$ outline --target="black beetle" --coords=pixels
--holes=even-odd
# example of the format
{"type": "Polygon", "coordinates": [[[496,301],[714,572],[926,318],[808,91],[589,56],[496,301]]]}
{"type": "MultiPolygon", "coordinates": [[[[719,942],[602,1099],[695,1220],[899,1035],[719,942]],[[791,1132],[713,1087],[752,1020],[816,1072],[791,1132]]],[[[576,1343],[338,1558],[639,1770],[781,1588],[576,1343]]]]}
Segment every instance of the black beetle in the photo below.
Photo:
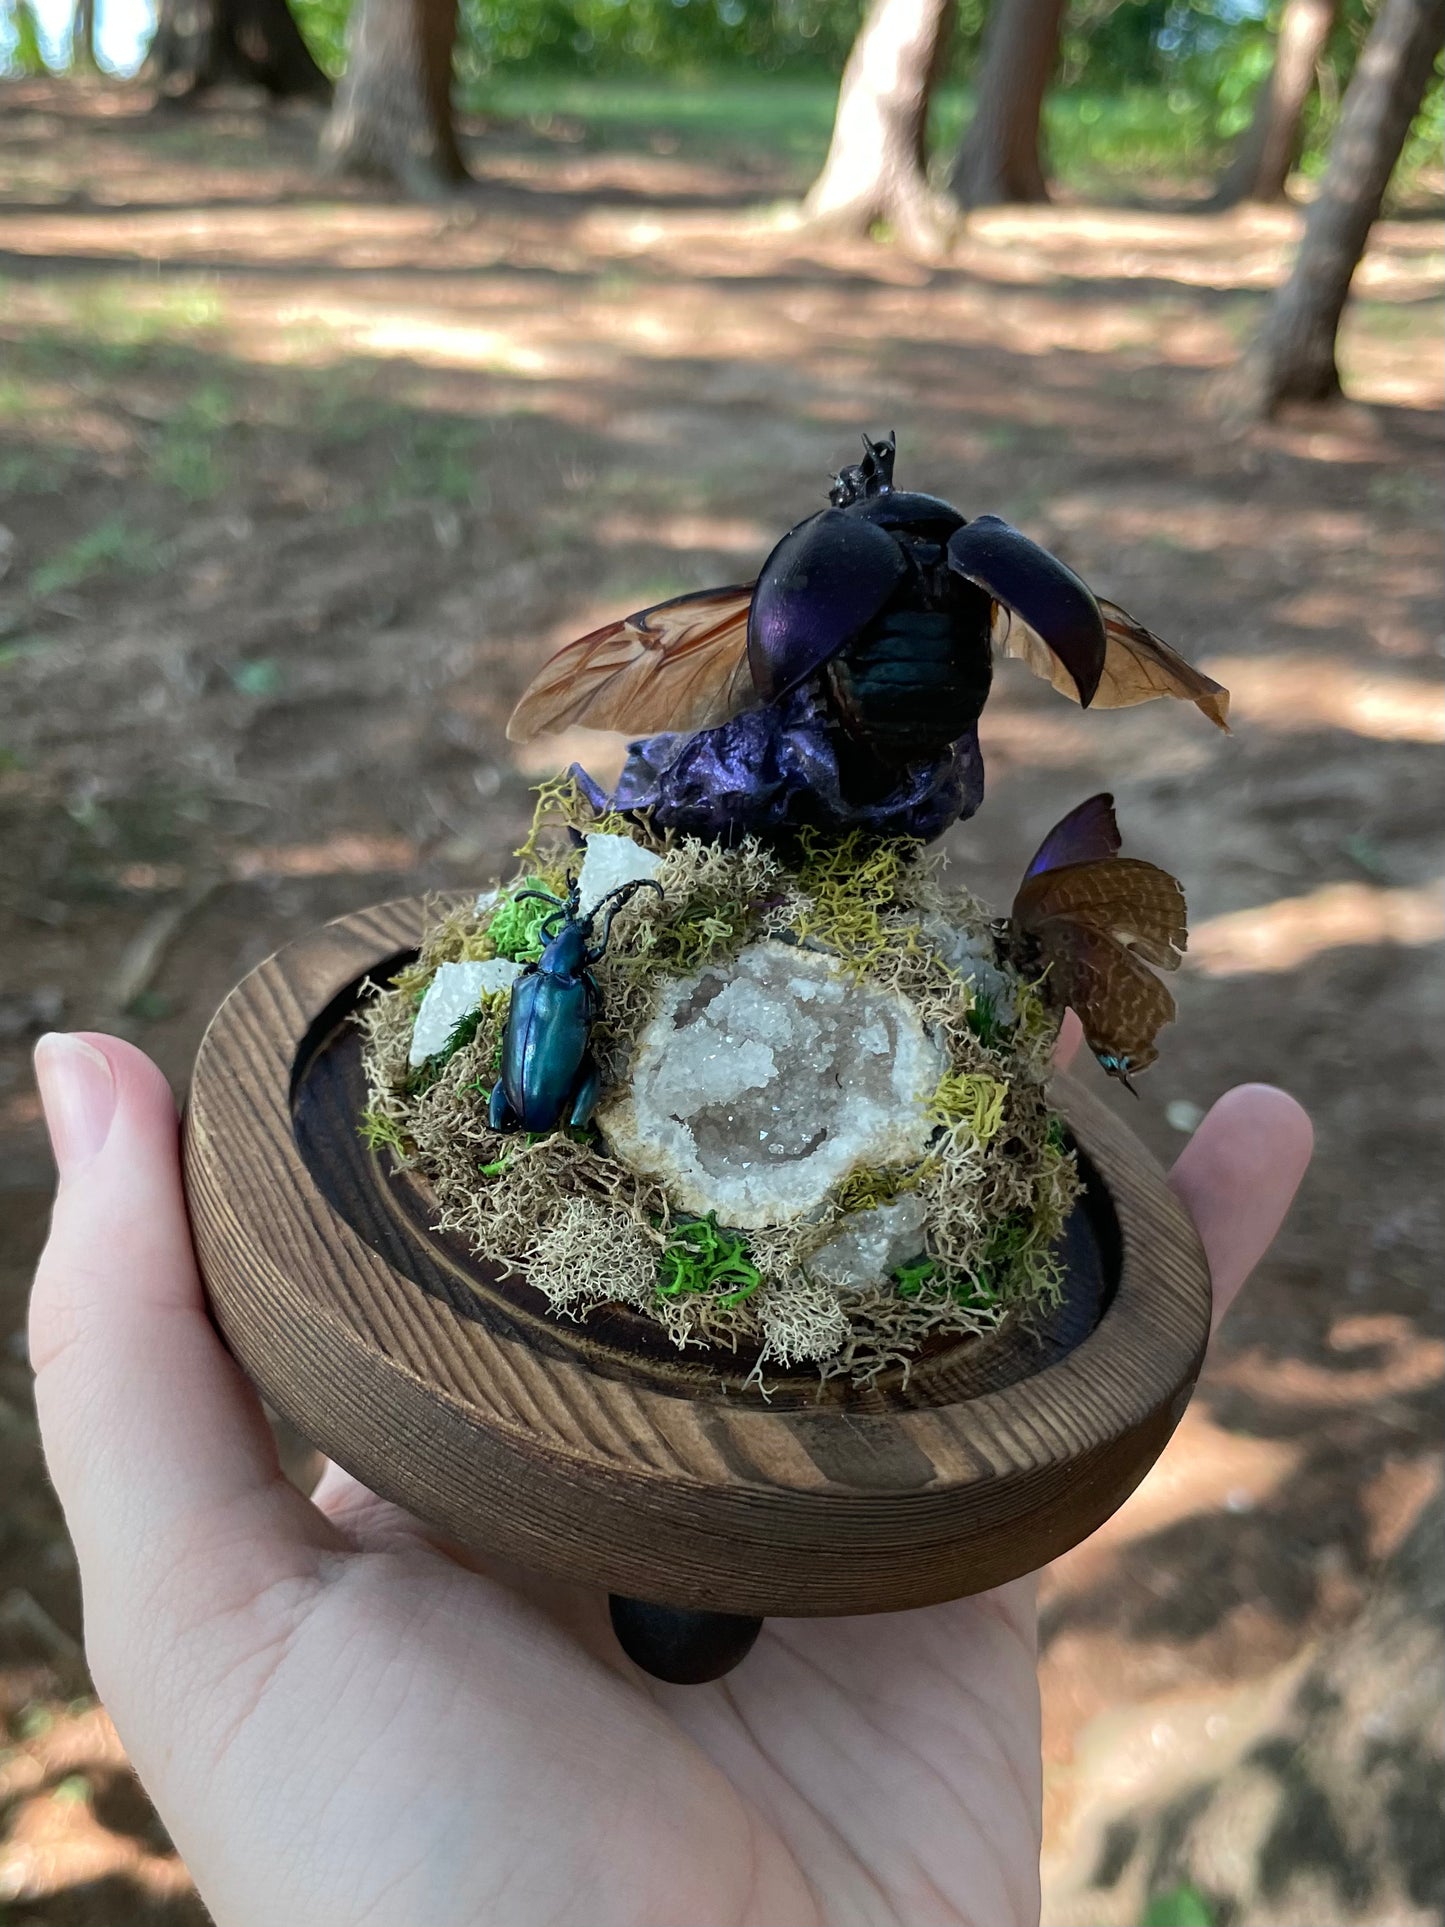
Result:
{"type": "Polygon", "coordinates": [[[983,776],[976,729],[992,683],[994,653],[1014,656],[1080,705],[1114,709],[1166,695],[1191,701],[1217,726],[1227,728],[1228,693],[1117,605],[1094,594],[1070,568],[995,514],[968,519],[941,497],[894,488],[895,437],[865,438],[864,459],[834,477],[829,506],[796,525],[775,545],[754,582],[692,592],[603,625],[559,649],[523,692],[507,727],[515,742],[573,725],[623,731],[636,739],[612,797],[580,771],[578,780],[599,807],[649,811],[655,825],[709,836],[772,835],[802,821],[928,839],[979,805],[983,776]]]}
{"type": "Polygon", "coordinates": [[[785,534],[763,565],[750,603],[747,649],[753,683],[765,701],[776,701],[813,675],[825,673],[835,710],[847,733],[881,764],[895,768],[925,759],[957,740],[977,721],[991,688],[993,608],[1001,602],[1043,637],[1072,679],[1082,705],[1091,703],[1103,671],[1108,640],[1098,601],[1071,569],[995,515],[966,519],[940,497],[892,488],[895,438],[865,442],[864,460],[840,471],[829,494],[832,505],[785,534]]]}
{"type": "Polygon", "coordinates": [[[600,994],[591,968],[606,951],[614,915],[641,888],[661,889],[652,879],[634,879],[609,892],[586,917],[578,917],[579,890],[574,882],[565,900],[537,890],[519,892],[516,900],[530,898],[554,903],[556,912],[542,924],[543,951],[514,982],[502,1041],[501,1074],[490,1094],[489,1119],[492,1130],[550,1131],[564,1121],[575,1129],[587,1125],[599,1094],[599,1076],[589,1050],[590,1028],[600,1009],[600,994]],[[606,905],[607,914],[600,942],[591,944],[594,921],[606,905]],[[561,924],[550,936],[549,925],[561,924]]]}

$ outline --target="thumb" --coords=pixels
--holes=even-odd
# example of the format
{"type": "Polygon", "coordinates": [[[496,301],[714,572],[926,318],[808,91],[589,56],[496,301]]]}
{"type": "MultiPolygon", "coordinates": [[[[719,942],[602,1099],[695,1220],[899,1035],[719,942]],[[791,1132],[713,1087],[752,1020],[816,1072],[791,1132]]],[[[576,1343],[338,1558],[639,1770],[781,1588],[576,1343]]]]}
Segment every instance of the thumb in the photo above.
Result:
{"type": "Polygon", "coordinates": [[[194,1624],[295,1567],[299,1547],[334,1542],[329,1526],[284,1482],[259,1402],[216,1336],[206,1314],[184,1209],[175,1106],[161,1073],[137,1049],[113,1037],[78,1035],[44,1037],[36,1049],[36,1071],[60,1177],[50,1236],[38,1268],[31,1305],[30,1343],[45,1456],[76,1547],[86,1594],[87,1627],[127,1639],[130,1619],[142,1611],[194,1624]]]}

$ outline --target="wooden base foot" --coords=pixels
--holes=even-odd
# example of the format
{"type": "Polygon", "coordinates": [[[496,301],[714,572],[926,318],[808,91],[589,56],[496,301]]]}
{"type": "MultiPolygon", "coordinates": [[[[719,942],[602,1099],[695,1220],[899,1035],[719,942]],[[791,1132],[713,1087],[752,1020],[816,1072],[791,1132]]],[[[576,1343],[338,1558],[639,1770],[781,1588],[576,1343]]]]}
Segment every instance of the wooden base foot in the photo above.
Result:
{"type": "Polygon", "coordinates": [[[750,1651],[764,1623],[761,1617],[664,1607],[612,1594],[609,1601],[612,1624],[622,1650],[637,1666],[654,1677],[673,1684],[698,1684],[717,1679],[734,1669],[750,1651]]]}

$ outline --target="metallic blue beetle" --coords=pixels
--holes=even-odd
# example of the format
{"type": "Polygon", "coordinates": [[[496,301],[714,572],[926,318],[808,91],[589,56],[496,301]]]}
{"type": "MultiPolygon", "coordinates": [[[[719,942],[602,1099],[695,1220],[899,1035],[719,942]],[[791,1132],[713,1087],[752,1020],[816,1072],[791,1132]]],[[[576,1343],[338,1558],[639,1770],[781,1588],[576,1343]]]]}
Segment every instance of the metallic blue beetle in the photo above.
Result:
{"type": "Polygon", "coordinates": [[[641,887],[662,891],[651,879],[636,879],[609,893],[586,917],[578,917],[579,893],[574,882],[565,901],[542,891],[521,891],[516,899],[533,898],[553,903],[556,911],[542,923],[543,954],[514,981],[502,1043],[501,1074],[490,1095],[489,1120],[492,1130],[551,1131],[564,1122],[575,1129],[587,1125],[601,1090],[598,1072],[589,1050],[590,1027],[600,1011],[600,994],[591,968],[605,952],[615,914],[641,887]],[[591,944],[594,921],[605,906],[607,913],[600,942],[591,944]]]}

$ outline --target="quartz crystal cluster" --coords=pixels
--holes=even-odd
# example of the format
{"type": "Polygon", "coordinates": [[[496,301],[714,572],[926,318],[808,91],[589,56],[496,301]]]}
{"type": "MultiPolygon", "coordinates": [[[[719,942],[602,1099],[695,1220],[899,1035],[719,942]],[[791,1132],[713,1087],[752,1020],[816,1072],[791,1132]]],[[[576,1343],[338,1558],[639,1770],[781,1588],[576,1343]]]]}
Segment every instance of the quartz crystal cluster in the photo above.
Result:
{"type": "Polygon", "coordinates": [[[640,1037],[629,1084],[599,1113],[598,1124],[614,1156],[663,1182],[682,1208],[744,1229],[783,1224],[807,1214],[855,1167],[914,1163],[925,1153],[932,1128],[926,1107],[946,1065],[907,1000],[888,987],[853,982],[834,957],[780,941],[763,941],[744,948],[728,970],[709,968],[663,985],[655,1017],[640,1037]]]}

